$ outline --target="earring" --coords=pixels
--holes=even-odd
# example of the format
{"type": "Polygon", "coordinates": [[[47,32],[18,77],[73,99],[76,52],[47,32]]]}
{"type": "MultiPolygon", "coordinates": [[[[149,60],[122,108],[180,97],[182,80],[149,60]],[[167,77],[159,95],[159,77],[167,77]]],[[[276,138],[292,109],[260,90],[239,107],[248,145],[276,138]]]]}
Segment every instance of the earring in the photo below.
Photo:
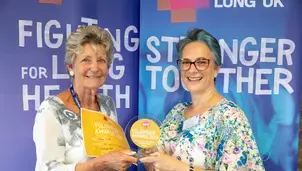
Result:
{"type": "Polygon", "coordinates": [[[74,72],[73,71],[69,71],[69,74],[72,78],[74,76],[74,72]]]}

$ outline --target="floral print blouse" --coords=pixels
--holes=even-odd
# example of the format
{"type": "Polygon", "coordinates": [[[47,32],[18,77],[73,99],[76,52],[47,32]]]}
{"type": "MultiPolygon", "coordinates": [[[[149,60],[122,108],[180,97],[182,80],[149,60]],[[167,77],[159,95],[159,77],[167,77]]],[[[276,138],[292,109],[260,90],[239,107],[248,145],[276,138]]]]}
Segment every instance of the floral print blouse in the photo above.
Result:
{"type": "Polygon", "coordinates": [[[221,171],[232,170],[254,170],[261,171],[265,170],[249,122],[241,109],[231,101],[224,99],[204,113],[199,115],[197,124],[187,129],[183,129],[183,124],[185,120],[184,113],[185,108],[191,104],[189,103],[179,103],[169,112],[161,127],[161,136],[158,147],[161,152],[168,154],[187,164],[191,164],[195,167],[207,169],[212,169],[221,171]]]}

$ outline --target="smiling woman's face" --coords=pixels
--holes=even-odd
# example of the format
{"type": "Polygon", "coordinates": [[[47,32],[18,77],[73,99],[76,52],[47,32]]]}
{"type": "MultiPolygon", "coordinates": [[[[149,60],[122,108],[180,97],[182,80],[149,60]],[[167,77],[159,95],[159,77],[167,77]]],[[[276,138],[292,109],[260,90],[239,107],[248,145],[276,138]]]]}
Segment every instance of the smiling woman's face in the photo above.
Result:
{"type": "Polygon", "coordinates": [[[191,42],[185,46],[182,52],[182,62],[180,63],[187,64],[189,63],[187,62],[192,62],[199,61],[194,64],[191,64],[190,68],[186,71],[182,70],[182,64],[180,64],[181,76],[182,79],[187,89],[192,93],[203,92],[210,88],[211,88],[215,87],[214,78],[217,76],[219,67],[216,67],[214,62],[213,55],[209,48],[205,43],[199,42],[191,42]],[[201,68],[205,70],[197,70],[201,68]]]}
{"type": "Polygon", "coordinates": [[[74,71],[74,76],[73,80],[74,84],[83,88],[94,89],[96,90],[103,85],[106,79],[108,71],[108,63],[106,53],[104,46],[100,45],[94,45],[87,43],[88,44],[84,44],[82,50],[82,54],[76,57],[73,65],[69,67],[68,67],[70,72],[70,70],[74,71]]]}

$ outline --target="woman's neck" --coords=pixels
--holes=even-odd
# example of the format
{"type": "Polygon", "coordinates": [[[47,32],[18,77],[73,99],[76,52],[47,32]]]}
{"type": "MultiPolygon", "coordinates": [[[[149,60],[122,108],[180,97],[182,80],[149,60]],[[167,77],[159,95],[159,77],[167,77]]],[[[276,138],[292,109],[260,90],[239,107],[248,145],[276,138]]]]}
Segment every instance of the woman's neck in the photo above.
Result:
{"type": "Polygon", "coordinates": [[[92,110],[99,110],[99,106],[97,100],[98,102],[97,95],[97,90],[93,90],[85,88],[76,84],[73,84],[74,90],[76,93],[79,101],[81,105],[81,107],[86,108],[92,110]]]}
{"type": "Polygon", "coordinates": [[[191,94],[192,100],[192,105],[191,105],[193,109],[202,108],[210,108],[217,103],[223,98],[217,91],[215,87],[211,87],[204,91],[199,93],[193,94],[191,94]]]}

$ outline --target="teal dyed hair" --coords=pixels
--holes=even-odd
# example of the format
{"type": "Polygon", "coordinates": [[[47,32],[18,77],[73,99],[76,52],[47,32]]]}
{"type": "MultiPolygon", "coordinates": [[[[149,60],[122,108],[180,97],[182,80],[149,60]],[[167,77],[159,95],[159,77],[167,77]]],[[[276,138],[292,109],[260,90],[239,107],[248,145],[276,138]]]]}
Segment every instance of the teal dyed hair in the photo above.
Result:
{"type": "Polygon", "coordinates": [[[219,43],[216,38],[206,31],[202,29],[194,28],[196,29],[193,29],[188,32],[186,37],[178,42],[176,45],[177,51],[179,55],[180,59],[182,57],[182,53],[185,46],[190,43],[193,42],[201,42],[206,44],[209,48],[213,55],[213,59],[214,59],[216,65],[219,66],[221,65],[221,51],[219,43]]]}

